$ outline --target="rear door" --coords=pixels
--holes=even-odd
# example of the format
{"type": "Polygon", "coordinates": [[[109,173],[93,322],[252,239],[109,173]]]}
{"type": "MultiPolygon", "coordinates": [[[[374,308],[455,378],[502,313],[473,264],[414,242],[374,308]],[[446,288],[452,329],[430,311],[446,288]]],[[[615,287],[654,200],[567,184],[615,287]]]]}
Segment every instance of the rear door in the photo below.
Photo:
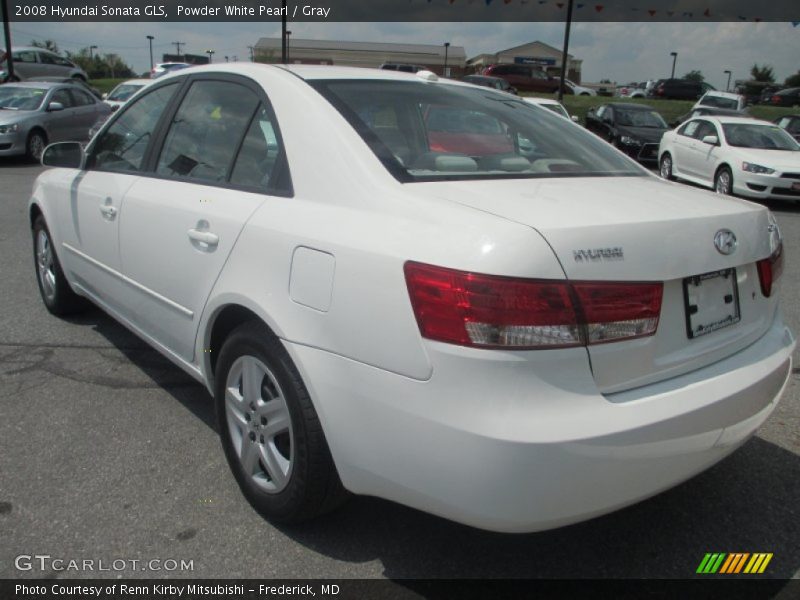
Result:
{"type": "Polygon", "coordinates": [[[37,52],[32,50],[20,50],[12,52],[12,56],[14,65],[15,73],[21,80],[23,80],[42,75],[42,66],[38,61],[37,52]]]}
{"type": "Polygon", "coordinates": [[[120,231],[120,249],[124,273],[133,284],[127,303],[137,325],[145,332],[186,361],[193,361],[195,336],[206,300],[246,221],[269,195],[284,195],[285,163],[276,122],[262,89],[248,80],[228,76],[217,80],[195,76],[158,143],[161,148],[152,165],[154,174],[135,181],[125,198],[125,212],[120,231]]]}

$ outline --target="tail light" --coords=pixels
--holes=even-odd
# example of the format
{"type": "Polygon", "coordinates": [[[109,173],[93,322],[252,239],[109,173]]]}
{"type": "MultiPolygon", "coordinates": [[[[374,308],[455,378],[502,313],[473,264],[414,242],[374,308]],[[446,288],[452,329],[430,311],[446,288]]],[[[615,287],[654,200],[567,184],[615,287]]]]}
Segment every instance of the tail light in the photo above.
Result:
{"type": "Polygon", "coordinates": [[[411,262],[405,264],[405,276],[412,304],[421,333],[425,338],[455,344],[485,348],[528,349],[559,348],[587,345],[651,335],[656,332],[661,307],[663,283],[601,283],[524,279],[478,274],[411,262]]]}
{"type": "Polygon", "coordinates": [[[780,97],[776,95],[775,95],[773,96],[772,96],[771,100],[773,104],[780,104],[780,97]]]}
{"type": "Polygon", "coordinates": [[[770,257],[761,260],[757,262],[757,267],[762,294],[766,297],[770,297],[774,286],[782,274],[784,261],[782,244],[780,244],[770,257]]]}

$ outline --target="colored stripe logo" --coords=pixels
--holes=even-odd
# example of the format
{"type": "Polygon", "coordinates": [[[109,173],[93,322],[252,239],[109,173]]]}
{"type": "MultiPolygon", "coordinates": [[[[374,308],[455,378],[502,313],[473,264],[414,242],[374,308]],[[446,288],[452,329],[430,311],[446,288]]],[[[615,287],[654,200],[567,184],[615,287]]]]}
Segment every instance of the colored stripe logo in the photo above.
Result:
{"type": "Polygon", "coordinates": [[[696,571],[699,574],[760,574],[764,573],[773,556],[773,553],[706,553],[696,571]]]}

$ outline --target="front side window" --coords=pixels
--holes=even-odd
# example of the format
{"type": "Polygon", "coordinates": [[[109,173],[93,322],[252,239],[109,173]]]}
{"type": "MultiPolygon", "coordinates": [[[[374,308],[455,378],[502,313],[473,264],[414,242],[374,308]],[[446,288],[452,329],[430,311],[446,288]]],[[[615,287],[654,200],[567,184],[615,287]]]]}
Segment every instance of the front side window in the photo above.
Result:
{"type": "Polygon", "coordinates": [[[390,172],[402,182],[468,179],[557,177],[587,175],[597,176],[644,175],[644,171],[627,158],[620,156],[596,136],[569,123],[555,113],[536,109],[523,100],[485,88],[415,82],[364,80],[321,80],[310,82],[348,121],[390,172]]]}
{"type": "Polygon", "coordinates": [[[141,97],[129,106],[102,135],[95,145],[88,163],[96,169],[127,172],[137,172],[141,170],[144,156],[158,120],[178,87],[178,83],[174,82],[157,89],[141,97]]]}
{"type": "Polygon", "coordinates": [[[280,169],[282,150],[273,118],[265,106],[260,105],[252,121],[236,158],[229,182],[238,185],[266,190],[278,188],[284,192],[290,191],[285,182],[278,181],[280,169]]]}
{"type": "Polygon", "coordinates": [[[690,137],[694,137],[696,131],[699,126],[700,121],[690,121],[678,130],[678,134],[683,136],[690,137]]]}
{"type": "Polygon", "coordinates": [[[56,102],[62,104],[64,108],[69,108],[75,105],[75,104],[68,90],[64,89],[60,89],[55,91],[51,99],[51,102],[56,102]]]}
{"type": "Polygon", "coordinates": [[[91,105],[95,103],[95,101],[91,95],[86,92],[82,90],[77,89],[73,89],[71,92],[73,98],[76,106],[84,106],[91,105]]]}
{"type": "Polygon", "coordinates": [[[260,101],[255,93],[243,86],[234,83],[219,81],[199,81],[192,84],[170,126],[156,169],[157,174],[219,183],[226,180],[240,144],[260,101]]]}
{"type": "Polygon", "coordinates": [[[698,121],[699,124],[694,133],[693,137],[701,141],[707,136],[719,136],[715,126],[711,123],[707,121],[698,121]]]}

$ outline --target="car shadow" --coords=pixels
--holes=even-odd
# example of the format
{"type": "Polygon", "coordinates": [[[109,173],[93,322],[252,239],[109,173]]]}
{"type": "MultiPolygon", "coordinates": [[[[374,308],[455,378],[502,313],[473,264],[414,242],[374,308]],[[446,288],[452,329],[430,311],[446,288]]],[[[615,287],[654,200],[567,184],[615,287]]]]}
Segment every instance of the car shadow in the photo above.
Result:
{"type": "Polygon", "coordinates": [[[22,155],[18,156],[0,157],[0,168],[6,167],[23,168],[40,168],[43,166],[37,161],[33,161],[22,155]]]}
{"type": "MultiPolygon", "coordinates": [[[[338,561],[353,563],[381,562],[385,576],[416,592],[425,592],[406,579],[447,578],[515,579],[520,578],[640,578],[681,579],[693,577],[706,552],[767,552],[775,554],[764,576],[772,578],[790,578],[800,570],[800,456],[756,436],[721,463],[679,486],[623,510],[579,524],[534,534],[501,534],[471,528],[385,500],[355,495],[339,510],[298,526],[275,525],[264,521],[264,531],[275,528],[307,549],[338,561]]],[[[134,365],[211,429],[216,431],[213,402],[205,388],[98,308],[69,321],[77,325],[90,325],[134,365]]],[[[558,485],[558,481],[543,481],[541,485],[558,485]]]]}

